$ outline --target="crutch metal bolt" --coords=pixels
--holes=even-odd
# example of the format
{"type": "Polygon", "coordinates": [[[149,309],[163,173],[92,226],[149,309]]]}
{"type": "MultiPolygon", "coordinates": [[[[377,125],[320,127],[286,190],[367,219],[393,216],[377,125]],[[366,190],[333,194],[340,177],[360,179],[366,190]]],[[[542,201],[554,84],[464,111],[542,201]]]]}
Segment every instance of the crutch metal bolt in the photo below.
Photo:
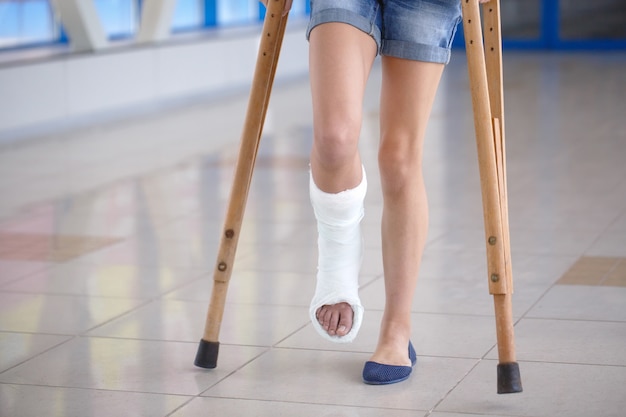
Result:
{"type": "Polygon", "coordinates": [[[500,0],[493,0],[483,5],[484,33],[481,33],[481,18],[478,0],[464,0],[462,3],[463,21],[470,87],[472,99],[481,184],[486,241],[489,282],[489,292],[494,296],[494,303],[499,363],[497,367],[497,393],[516,393],[522,391],[522,387],[519,366],[515,358],[514,338],[511,296],[513,292],[508,221],[508,210],[506,182],[503,94],[502,75],[502,48],[500,12],[500,0]],[[485,54],[486,48],[490,52],[485,54]]]}
{"type": "Polygon", "coordinates": [[[219,351],[219,333],[224,311],[228,285],[231,275],[247,199],[272,87],[287,20],[287,16],[282,13],[286,0],[269,0],[262,32],[266,36],[261,36],[250,94],[229,201],[222,237],[218,251],[216,267],[213,278],[213,287],[205,324],[204,334],[199,344],[194,364],[203,368],[216,368],[219,351]]]}

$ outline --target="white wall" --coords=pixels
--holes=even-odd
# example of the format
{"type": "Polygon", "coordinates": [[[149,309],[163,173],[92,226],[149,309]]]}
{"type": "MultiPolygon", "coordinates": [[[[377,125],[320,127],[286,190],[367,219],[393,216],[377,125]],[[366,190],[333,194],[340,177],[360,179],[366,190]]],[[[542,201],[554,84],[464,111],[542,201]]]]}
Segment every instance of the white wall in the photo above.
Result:
{"type": "MultiPolygon", "coordinates": [[[[205,36],[201,39],[171,41],[164,44],[118,47],[95,53],[75,54],[69,53],[50,58],[0,64],[0,142],[13,140],[26,130],[53,124],[58,125],[101,114],[119,113],[139,107],[152,106],[196,96],[207,96],[242,90],[250,84],[255,64],[260,27],[247,30],[216,32],[205,36]]],[[[304,33],[305,27],[302,21],[290,22],[285,35],[275,81],[306,75],[308,63],[308,48],[304,33]]]]}

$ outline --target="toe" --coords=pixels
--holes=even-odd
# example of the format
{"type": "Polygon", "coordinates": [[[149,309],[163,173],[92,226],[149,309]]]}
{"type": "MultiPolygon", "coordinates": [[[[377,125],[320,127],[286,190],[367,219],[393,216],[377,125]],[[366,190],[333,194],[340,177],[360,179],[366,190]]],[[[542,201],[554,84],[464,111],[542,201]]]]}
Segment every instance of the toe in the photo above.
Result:
{"type": "Polygon", "coordinates": [[[345,308],[341,315],[338,323],[337,332],[338,335],[343,336],[349,333],[352,325],[352,311],[349,306],[347,310],[345,308]]]}
{"type": "Polygon", "coordinates": [[[330,322],[330,315],[331,313],[326,307],[325,305],[318,310],[317,318],[318,316],[318,321],[324,330],[328,331],[330,322]]]}
{"type": "Polygon", "coordinates": [[[336,335],[340,316],[339,312],[335,310],[333,310],[330,316],[328,329],[327,330],[330,335],[336,335]]]}

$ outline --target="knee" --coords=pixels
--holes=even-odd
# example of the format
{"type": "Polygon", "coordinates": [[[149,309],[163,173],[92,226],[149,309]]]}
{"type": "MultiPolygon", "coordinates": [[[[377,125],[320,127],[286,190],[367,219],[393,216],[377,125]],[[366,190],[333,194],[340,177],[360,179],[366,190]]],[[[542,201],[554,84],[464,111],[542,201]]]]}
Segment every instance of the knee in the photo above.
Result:
{"type": "Polygon", "coordinates": [[[400,146],[391,142],[383,141],[379,150],[378,159],[383,192],[389,195],[396,195],[404,193],[407,187],[411,187],[422,181],[422,150],[409,141],[402,141],[408,146],[400,146]]]}
{"type": "Polygon", "coordinates": [[[325,167],[332,169],[340,167],[352,161],[358,151],[358,143],[360,127],[357,123],[352,122],[340,122],[327,125],[316,129],[313,150],[316,158],[325,167]]]}

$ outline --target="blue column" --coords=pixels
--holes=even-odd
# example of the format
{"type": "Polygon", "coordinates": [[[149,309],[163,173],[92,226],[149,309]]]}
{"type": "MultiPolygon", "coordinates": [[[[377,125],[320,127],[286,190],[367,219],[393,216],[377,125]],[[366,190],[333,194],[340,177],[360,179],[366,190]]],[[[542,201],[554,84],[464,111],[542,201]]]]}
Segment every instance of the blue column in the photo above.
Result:
{"type": "Polygon", "coordinates": [[[541,32],[541,37],[543,46],[552,49],[556,49],[560,43],[559,35],[560,21],[560,8],[559,10],[560,0],[542,0],[541,32]]]}
{"type": "Polygon", "coordinates": [[[204,27],[213,27],[217,26],[217,0],[205,0],[204,5],[204,27]]]}

